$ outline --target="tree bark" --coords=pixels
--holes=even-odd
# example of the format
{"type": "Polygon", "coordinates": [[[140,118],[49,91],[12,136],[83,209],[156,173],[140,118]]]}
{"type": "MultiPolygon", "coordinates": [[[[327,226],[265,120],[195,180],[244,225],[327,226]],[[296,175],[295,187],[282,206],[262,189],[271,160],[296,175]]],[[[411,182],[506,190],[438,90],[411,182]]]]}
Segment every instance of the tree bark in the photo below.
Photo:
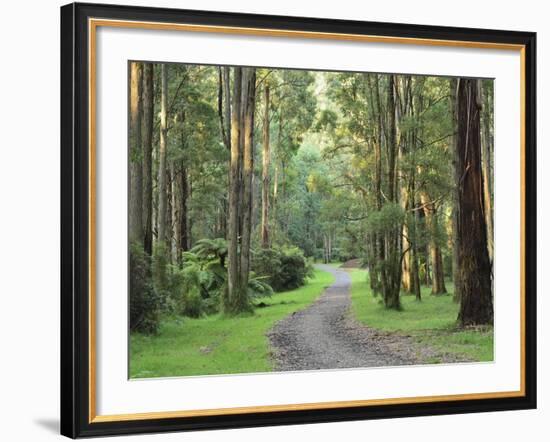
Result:
{"type": "MultiPolygon", "coordinates": [[[[402,266],[402,245],[401,241],[402,233],[402,226],[398,225],[384,234],[384,240],[385,258],[381,273],[382,291],[385,307],[398,310],[401,308],[400,299],[401,278],[402,266]]],[[[394,89],[394,75],[389,76],[387,93],[388,133],[387,147],[388,161],[388,200],[392,203],[397,203],[396,186],[396,158],[397,154],[396,131],[396,115],[394,89]]]]}
{"type": "Polygon", "coordinates": [[[181,255],[181,251],[188,251],[190,247],[188,236],[188,185],[187,170],[184,165],[183,160],[180,163],[180,168],[177,175],[178,185],[179,211],[179,215],[178,219],[179,225],[178,247],[181,255]]]}
{"type": "Polygon", "coordinates": [[[269,202],[270,184],[269,175],[270,153],[270,114],[269,110],[270,102],[270,90],[268,85],[266,84],[264,88],[264,110],[263,133],[262,183],[262,207],[261,230],[261,244],[263,248],[269,248],[269,202]]]}
{"type": "Polygon", "coordinates": [[[176,170],[174,163],[174,161],[170,161],[168,170],[169,182],[168,188],[169,190],[169,205],[170,207],[168,213],[169,217],[168,224],[168,233],[170,248],[170,256],[172,265],[178,263],[178,247],[179,225],[178,221],[179,213],[177,197],[176,170]]]}
{"type": "Polygon", "coordinates": [[[144,243],[144,250],[150,256],[152,253],[153,233],[152,224],[153,215],[152,206],[152,182],[153,184],[152,169],[153,135],[154,107],[154,65],[151,63],[144,63],[143,93],[143,190],[143,201],[142,205],[143,217],[144,243]]]}
{"type": "Polygon", "coordinates": [[[405,223],[403,226],[403,245],[404,253],[402,269],[402,287],[405,292],[410,293],[412,292],[412,279],[411,266],[412,246],[408,239],[409,233],[407,224],[405,223]]]}
{"type": "Polygon", "coordinates": [[[241,289],[236,304],[239,310],[244,310],[248,308],[248,283],[250,268],[250,251],[252,231],[252,213],[253,191],[254,157],[254,123],[255,107],[256,85],[256,70],[253,68],[243,68],[243,95],[244,99],[242,104],[244,107],[243,113],[244,119],[243,125],[244,131],[243,154],[242,177],[243,182],[242,209],[242,237],[240,251],[240,281],[241,289]]]}
{"type": "Polygon", "coordinates": [[[412,249],[411,258],[411,291],[415,296],[416,300],[421,301],[421,287],[419,275],[419,268],[418,251],[416,245],[413,245],[412,249]]]}
{"type": "Polygon", "coordinates": [[[493,324],[493,310],[491,276],[491,267],[487,247],[487,236],[484,207],[483,190],[483,182],[481,165],[480,114],[477,80],[469,79],[459,79],[458,84],[457,109],[458,127],[457,141],[459,182],[457,184],[459,193],[458,234],[459,253],[458,258],[458,276],[457,287],[461,301],[458,319],[462,326],[485,324],[493,324]]]}
{"type": "MultiPolygon", "coordinates": [[[[482,156],[483,190],[486,222],[487,226],[487,243],[489,258],[492,264],[494,254],[493,223],[492,200],[492,182],[491,165],[492,151],[491,122],[490,116],[491,112],[488,93],[482,87],[479,98],[483,104],[482,111],[483,115],[482,134],[482,156]],[[483,99],[486,95],[487,99],[483,99]]],[[[481,80],[479,83],[481,88],[481,80]]]]}
{"type": "Polygon", "coordinates": [[[223,301],[224,312],[233,314],[251,309],[248,297],[248,282],[250,267],[250,249],[252,226],[252,207],[254,144],[253,140],[254,128],[256,72],[254,68],[245,68],[235,67],[234,72],[234,83],[232,107],[232,114],[230,174],[229,214],[228,237],[228,285],[223,301]]]}
{"type": "Polygon", "coordinates": [[[166,223],[167,219],[167,193],[166,168],[167,132],[167,93],[168,95],[167,65],[163,63],[161,66],[161,104],[160,127],[159,160],[158,183],[159,202],[158,215],[158,242],[165,243],[167,239],[167,227],[166,223]]]}
{"type": "Polygon", "coordinates": [[[142,142],[141,120],[142,118],[142,87],[143,65],[137,62],[132,62],[130,66],[130,147],[130,175],[129,198],[129,237],[130,243],[137,243],[143,246],[143,220],[142,216],[143,194],[142,142]]]}
{"type": "MultiPolygon", "coordinates": [[[[375,162],[375,190],[376,208],[378,212],[382,209],[382,136],[383,132],[382,111],[380,95],[380,87],[378,74],[374,74],[374,97],[375,106],[374,113],[377,117],[377,123],[376,140],[374,144],[375,162]]],[[[381,294],[381,285],[379,268],[379,264],[383,262],[385,258],[384,243],[384,235],[376,234],[374,238],[375,262],[370,271],[371,284],[373,288],[373,295],[381,294]]]]}
{"type": "Polygon", "coordinates": [[[458,83],[457,79],[452,78],[449,83],[450,95],[449,103],[452,122],[453,134],[450,139],[450,146],[452,158],[454,183],[452,195],[452,212],[451,216],[453,237],[452,238],[452,274],[454,290],[454,301],[459,303],[459,292],[457,288],[457,282],[459,278],[458,265],[459,244],[458,243],[458,229],[459,199],[458,184],[461,178],[458,174],[458,162],[457,135],[458,128],[457,113],[457,105],[456,100],[458,83]]]}
{"type": "Polygon", "coordinates": [[[431,295],[438,295],[447,293],[444,281],[444,273],[441,249],[437,238],[439,231],[437,212],[436,206],[425,192],[420,193],[421,202],[424,207],[424,211],[426,215],[426,221],[430,237],[430,240],[428,245],[429,251],[429,258],[431,262],[432,274],[431,282],[432,288],[431,295]]]}
{"type": "Polygon", "coordinates": [[[230,72],[230,67],[223,67],[223,75],[224,101],[224,110],[226,129],[225,129],[227,137],[228,144],[226,146],[229,151],[231,147],[231,129],[232,125],[231,120],[231,95],[230,72]]]}
{"type": "Polygon", "coordinates": [[[241,67],[234,67],[232,103],[231,124],[230,178],[229,200],[228,243],[228,285],[223,300],[223,308],[226,313],[231,313],[235,311],[234,298],[239,296],[238,292],[241,290],[240,279],[239,238],[239,213],[241,186],[241,133],[241,121],[242,77],[243,72],[241,67]]]}

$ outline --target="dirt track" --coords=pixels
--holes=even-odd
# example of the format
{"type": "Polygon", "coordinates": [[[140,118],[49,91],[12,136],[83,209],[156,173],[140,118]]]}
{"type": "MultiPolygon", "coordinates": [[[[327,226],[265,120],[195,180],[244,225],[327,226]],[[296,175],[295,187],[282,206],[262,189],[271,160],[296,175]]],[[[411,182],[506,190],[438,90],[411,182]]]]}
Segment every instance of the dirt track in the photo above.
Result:
{"type": "Polygon", "coordinates": [[[274,357],[278,371],[287,371],[321,369],[350,368],[413,364],[418,362],[411,349],[410,338],[393,334],[384,334],[359,324],[352,319],[348,313],[351,301],[350,294],[351,280],[348,272],[326,265],[316,265],[320,269],[332,273],[336,278],[334,283],[326,289],[317,301],[309,307],[278,322],[268,335],[274,350],[274,357]]]}

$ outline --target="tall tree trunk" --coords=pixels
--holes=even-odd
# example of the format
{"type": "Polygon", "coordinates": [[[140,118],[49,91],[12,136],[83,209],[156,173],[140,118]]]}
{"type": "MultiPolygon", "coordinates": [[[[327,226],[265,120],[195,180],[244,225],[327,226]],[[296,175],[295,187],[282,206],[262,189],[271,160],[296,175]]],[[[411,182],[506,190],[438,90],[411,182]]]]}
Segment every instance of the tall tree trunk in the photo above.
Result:
{"type": "Polygon", "coordinates": [[[408,293],[412,293],[412,274],[411,270],[412,264],[412,243],[411,245],[408,238],[409,236],[409,230],[406,222],[403,226],[403,245],[404,253],[402,269],[402,289],[408,293]]]}
{"type": "Polygon", "coordinates": [[[493,310],[491,276],[491,266],[487,248],[481,245],[487,244],[487,237],[484,207],[483,190],[483,182],[481,166],[480,112],[477,80],[469,79],[459,79],[458,86],[457,107],[458,129],[457,139],[458,161],[458,175],[460,179],[457,185],[459,189],[458,235],[459,253],[458,260],[459,274],[457,285],[461,302],[458,320],[464,326],[493,323],[493,310]]]}
{"type": "MultiPolygon", "coordinates": [[[[383,132],[382,115],[382,111],[380,95],[380,87],[378,74],[374,74],[374,93],[376,109],[374,113],[377,117],[377,122],[376,141],[374,145],[375,149],[375,190],[376,208],[378,212],[382,209],[382,136],[383,132]]],[[[373,266],[370,272],[371,284],[373,284],[373,294],[380,294],[382,288],[380,279],[379,264],[385,260],[384,241],[383,235],[377,234],[374,239],[375,255],[376,262],[373,266]]]]}
{"type": "Polygon", "coordinates": [[[189,169],[187,169],[187,211],[188,215],[187,220],[187,250],[191,249],[194,243],[193,240],[193,218],[190,214],[190,203],[193,199],[193,178],[189,169]]]}
{"type": "Polygon", "coordinates": [[[437,212],[435,204],[431,201],[430,196],[423,192],[420,193],[421,202],[424,207],[424,211],[426,215],[426,221],[430,237],[430,240],[428,244],[429,254],[429,258],[431,262],[432,274],[432,278],[431,282],[433,295],[443,294],[447,292],[444,281],[444,273],[441,249],[438,240],[439,229],[437,212]]]}
{"type": "Polygon", "coordinates": [[[178,219],[179,215],[177,191],[176,172],[174,161],[170,161],[168,173],[169,173],[169,188],[170,198],[169,223],[168,221],[169,231],[171,259],[171,263],[174,264],[178,263],[178,250],[179,224],[178,219]]]}
{"type": "MultiPolygon", "coordinates": [[[[129,134],[129,208],[129,222],[128,228],[130,277],[129,282],[129,294],[131,303],[145,296],[143,280],[147,277],[149,270],[142,267],[141,258],[143,247],[143,222],[142,218],[143,178],[142,161],[141,157],[142,143],[141,123],[142,113],[142,63],[132,62],[130,66],[130,111],[129,134]]],[[[130,325],[131,329],[137,329],[142,321],[143,315],[130,314],[130,325]]]]}
{"type": "Polygon", "coordinates": [[[228,123],[225,118],[230,118],[230,113],[228,117],[225,111],[228,107],[229,94],[224,92],[226,89],[224,78],[224,71],[228,69],[227,67],[223,68],[218,66],[218,112],[220,123],[221,136],[224,144],[228,150],[230,147],[231,140],[230,135],[230,131],[228,123]]]}
{"type": "Polygon", "coordinates": [[[444,273],[442,256],[441,249],[439,245],[432,245],[431,250],[431,256],[433,272],[432,285],[432,295],[439,295],[447,293],[444,281],[444,273]]]}
{"type": "Polygon", "coordinates": [[[270,104],[270,90],[268,85],[266,84],[264,88],[264,110],[263,133],[262,183],[262,207],[261,230],[261,244],[263,248],[269,248],[269,200],[270,186],[269,175],[270,153],[270,114],[269,110],[270,104]]]}
{"type": "Polygon", "coordinates": [[[248,295],[248,282],[250,266],[250,249],[252,225],[252,208],[254,144],[253,140],[254,130],[255,96],[256,73],[254,68],[242,68],[236,67],[234,71],[234,83],[232,113],[229,208],[228,243],[228,284],[227,291],[224,295],[223,306],[225,313],[236,313],[250,309],[248,295]]]}
{"type": "Polygon", "coordinates": [[[223,308],[226,313],[233,313],[238,308],[235,304],[235,298],[239,298],[241,289],[240,281],[239,236],[239,212],[241,189],[242,182],[241,177],[241,160],[242,156],[241,152],[242,148],[241,139],[241,124],[242,116],[241,109],[243,69],[240,67],[234,67],[232,103],[231,124],[230,180],[229,197],[228,245],[228,274],[227,289],[224,294],[223,303],[223,308]]]}
{"type": "MultiPolygon", "coordinates": [[[[383,297],[386,308],[397,309],[401,309],[400,297],[402,262],[402,245],[401,241],[402,229],[402,225],[397,225],[384,235],[385,241],[385,258],[381,273],[382,289],[383,297]]],[[[388,90],[387,94],[388,98],[387,106],[388,118],[388,138],[387,142],[388,164],[388,200],[393,203],[397,203],[396,186],[396,160],[398,147],[396,140],[396,114],[394,90],[394,76],[390,74],[388,84],[388,90]]]]}
{"type": "MultiPolygon", "coordinates": [[[[491,112],[488,92],[482,88],[480,92],[479,100],[485,104],[482,109],[483,116],[482,121],[482,155],[481,155],[483,179],[483,191],[485,212],[485,216],[487,227],[487,244],[490,262],[493,262],[494,246],[493,232],[492,193],[491,155],[492,149],[491,124],[491,120],[490,116],[491,112]],[[483,99],[485,95],[488,99],[483,99]]],[[[479,84],[481,88],[481,80],[479,84]]]]}
{"type": "Polygon", "coordinates": [[[129,213],[129,239],[131,244],[136,244],[143,245],[143,223],[142,219],[143,189],[142,144],[141,117],[142,119],[142,86],[143,64],[136,62],[132,62],[130,66],[130,159],[129,213]]]}
{"type": "Polygon", "coordinates": [[[416,300],[421,301],[421,287],[419,275],[419,265],[417,245],[413,245],[412,249],[411,258],[411,291],[415,296],[416,300]]]}
{"type": "Polygon", "coordinates": [[[230,67],[223,67],[223,78],[224,100],[224,111],[226,128],[225,129],[228,145],[226,146],[229,151],[231,147],[231,130],[232,126],[231,117],[231,100],[230,67]]]}
{"type": "Polygon", "coordinates": [[[166,161],[167,151],[167,95],[168,91],[167,82],[167,65],[163,63],[161,66],[161,104],[160,127],[160,137],[158,157],[159,159],[157,189],[158,187],[157,242],[154,253],[153,269],[154,280],[157,290],[165,290],[167,281],[166,278],[166,265],[170,255],[170,246],[168,234],[167,217],[168,213],[167,176],[167,165],[166,161]]]}
{"type": "Polygon", "coordinates": [[[159,243],[165,243],[167,239],[167,179],[166,153],[167,147],[167,100],[168,88],[167,73],[168,67],[164,62],[161,66],[161,103],[160,126],[159,160],[158,181],[159,204],[158,223],[158,239],[159,243]]]}
{"type": "Polygon", "coordinates": [[[247,89],[243,95],[245,99],[242,104],[244,107],[244,125],[243,161],[242,172],[243,185],[242,216],[242,236],[240,252],[241,253],[240,274],[241,293],[237,303],[239,310],[244,310],[248,308],[248,284],[250,268],[250,254],[252,230],[253,177],[254,173],[254,123],[255,107],[256,85],[256,70],[253,68],[245,68],[243,71],[243,90],[247,89]]]}
{"type": "Polygon", "coordinates": [[[179,216],[178,223],[179,221],[179,226],[178,247],[180,251],[189,251],[188,228],[188,186],[187,171],[184,165],[183,161],[181,161],[178,176],[179,216]]]}
{"type": "Polygon", "coordinates": [[[143,200],[142,204],[144,239],[144,248],[149,257],[152,253],[153,232],[152,225],[152,220],[153,216],[152,209],[152,182],[153,184],[152,169],[153,135],[154,107],[154,65],[151,63],[144,63],[143,91],[143,164],[143,200]]]}
{"type": "MultiPolygon", "coordinates": [[[[457,288],[457,282],[459,278],[458,256],[459,252],[458,234],[459,196],[458,185],[454,185],[452,193],[452,229],[453,233],[452,242],[452,274],[454,290],[454,301],[459,303],[459,291],[457,288]]],[[[450,146],[452,158],[454,183],[459,183],[460,179],[458,162],[457,135],[458,128],[457,113],[457,105],[456,101],[458,82],[456,78],[452,78],[449,83],[450,93],[450,98],[449,103],[452,122],[453,134],[450,139],[450,146]]]]}

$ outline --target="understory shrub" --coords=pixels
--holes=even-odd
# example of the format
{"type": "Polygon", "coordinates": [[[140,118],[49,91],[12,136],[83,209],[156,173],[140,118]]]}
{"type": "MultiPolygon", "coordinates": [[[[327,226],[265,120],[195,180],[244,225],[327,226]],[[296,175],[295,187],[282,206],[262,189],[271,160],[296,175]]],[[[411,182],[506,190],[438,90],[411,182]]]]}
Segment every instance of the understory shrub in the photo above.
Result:
{"type": "Polygon", "coordinates": [[[226,278],[226,268],[219,262],[219,257],[215,258],[208,255],[204,255],[195,250],[183,253],[181,266],[171,266],[170,271],[168,292],[172,301],[172,307],[175,313],[194,318],[217,311],[222,291],[225,290],[226,278]]]}
{"type": "MultiPolygon", "coordinates": [[[[225,239],[219,238],[215,239],[201,239],[189,252],[183,252],[181,266],[170,266],[168,288],[174,313],[194,318],[219,311],[222,295],[227,287],[227,269],[226,265],[227,247],[225,239]]],[[[257,276],[252,271],[249,276],[248,289],[248,296],[250,300],[256,297],[269,296],[272,292],[272,288],[267,282],[265,277],[257,276]]]]}
{"type": "Polygon", "coordinates": [[[264,277],[268,284],[276,291],[282,291],[295,289],[305,284],[306,278],[312,275],[313,268],[311,264],[304,256],[301,250],[295,247],[286,247],[280,248],[276,248],[256,250],[253,254],[252,267],[255,274],[261,277],[264,277]]]}
{"type": "Polygon", "coordinates": [[[154,287],[151,276],[151,260],[140,245],[136,244],[132,244],[130,248],[130,278],[129,282],[130,290],[130,330],[149,334],[153,334],[157,332],[160,321],[160,314],[164,304],[163,297],[154,287]]]}

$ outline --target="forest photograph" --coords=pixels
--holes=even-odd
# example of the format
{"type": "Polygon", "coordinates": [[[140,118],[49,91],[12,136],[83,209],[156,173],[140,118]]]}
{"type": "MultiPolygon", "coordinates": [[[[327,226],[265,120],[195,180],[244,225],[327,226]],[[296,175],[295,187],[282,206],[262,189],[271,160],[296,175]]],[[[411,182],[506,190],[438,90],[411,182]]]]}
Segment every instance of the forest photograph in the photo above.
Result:
{"type": "Polygon", "coordinates": [[[130,61],[128,65],[128,226],[129,378],[144,378],[488,362],[494,361],[493,338],[494,80],[389,73],[337,72],[292,69],[130,61]]]}

